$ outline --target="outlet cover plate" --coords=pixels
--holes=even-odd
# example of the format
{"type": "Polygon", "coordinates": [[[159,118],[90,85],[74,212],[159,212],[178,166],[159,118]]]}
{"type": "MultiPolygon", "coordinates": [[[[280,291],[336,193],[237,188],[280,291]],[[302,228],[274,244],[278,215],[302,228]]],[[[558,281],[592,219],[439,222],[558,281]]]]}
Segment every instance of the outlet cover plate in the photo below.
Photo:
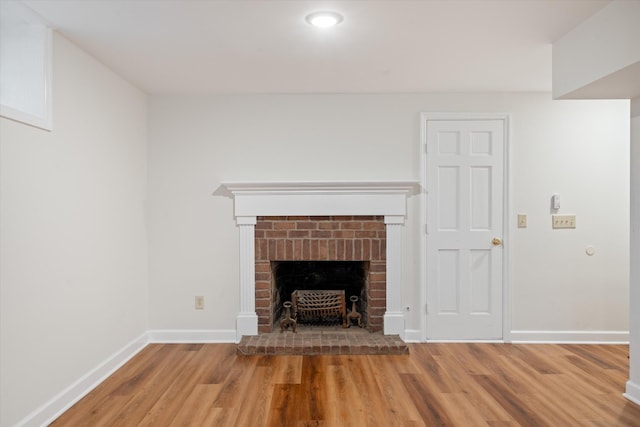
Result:
{"type": "Polygon", "coordinates": [[[576,229],[576,215],[570,214],[568,215],[552,215],[552,225],[553,229],[576,229]]]}

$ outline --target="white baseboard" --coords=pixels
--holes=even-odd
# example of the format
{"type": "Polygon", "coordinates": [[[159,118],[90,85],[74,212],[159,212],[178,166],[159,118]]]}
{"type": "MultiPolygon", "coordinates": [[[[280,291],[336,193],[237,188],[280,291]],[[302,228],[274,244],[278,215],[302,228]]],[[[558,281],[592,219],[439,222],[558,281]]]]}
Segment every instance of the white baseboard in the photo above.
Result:
{"type": "Polygon", "coordinates": [[[34,427],[45,426],[52,422],[96,387],[150,343],[232,343],[236,341],[236,330],[150,330],[140,336],[107,359],[32,413],[17,423],[15,427],[34,427]]]}
{"type": "Polygon", "coordinates": [[[236,343],[236,329],[224,330],[183,330],[177,329],[175,330],[152,330],[148,331],[148,339],[150,343],[236,343]]]}
{"type": "Polygon", "coordinates": [[[408,343],[418,343],[422,342],[421,331],[419,330],[405,330],[404,337],[404,341],[408,343]]]}
{"type": "Polygon", "coordinates": [[[629,331],[511,331],[510,336],[510,342],[515,343],[545,343],[594,344],[629,344],[629,331]]]}
{"type": "Polygon", "coordinates": [[[140,351],[147,345],[147,334],[144,333],[107,359],[57,395],[19,422],[16,426],[22,427],[41,426],[49,424],[101,383],[140,351]]]}
{"type": "Polygon", "coordinates": [[[626,392],[622,395],[626,398],[632,402],[638,405],[640,405],[640,385],[636,384],[629,380],[626,384],[626,392]]]}
{"type": "MultiPolygon", "coordinates": [[[[511,331],[508,336],[503,340],[440,340],[436,341],[428,340],[430,342],[487,342],[534,343],[554,343],[558,344],[562,343],[585,344],[629,344],[629,331],[524,331],[520,331],[511,331]]],[[[405,330],[405,342],[409,342],[416,343],[423,342],[420,330],[405,330]]]]}

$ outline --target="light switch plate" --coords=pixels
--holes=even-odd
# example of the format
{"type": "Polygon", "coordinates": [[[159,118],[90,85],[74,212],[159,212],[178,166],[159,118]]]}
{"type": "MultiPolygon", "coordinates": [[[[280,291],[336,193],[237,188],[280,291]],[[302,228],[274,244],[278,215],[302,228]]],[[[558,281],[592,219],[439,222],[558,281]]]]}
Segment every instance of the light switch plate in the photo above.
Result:
{"type": "Polygon", "coordinates": [[[525,214],[518,214],[517,217],[517,224],[518,228],[526,228],[527,226],[527,215],[525,214]]]}
{"type": "Polygon", "coordinates": [[[203,310],[204,308],[204,296],[196,296],[195,299],[195,309],[198,310],[203,310]]]}
{"type": "Polygon", "coordinates": [[[552,215],[552,227],[555,229],[576,229],[576,215],[570,215],[552,215]]]}

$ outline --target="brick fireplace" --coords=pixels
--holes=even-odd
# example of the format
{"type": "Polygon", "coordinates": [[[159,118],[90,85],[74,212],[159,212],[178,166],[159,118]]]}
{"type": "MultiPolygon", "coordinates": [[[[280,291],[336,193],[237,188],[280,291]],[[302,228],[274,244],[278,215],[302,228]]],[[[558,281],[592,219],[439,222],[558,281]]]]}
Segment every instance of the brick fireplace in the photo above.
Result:
{"type": "Polygon", "coordinates": [[[386,308],[386,229],[383,216],[259,216],[255,226],[255,305],[258,318],[258,332],[271,332],[278,317],[279,298],[274,290],[274,280],[272,272],[273,263],[285,261],[362,261],[367,263],[365,282],[364,299],[359,305],[365,307],[366,327],[372,332],[383,331],[383,318],[386,308]]]}
{"type": "Polygon", "coordinates": [[[370,330],[383,330],[385,335],[404,335],[404,314],[402,310],[402,250],[401,239],[406,213],[406,197],[419,188],[415,182],[337,182],[235,183],[227,182],[222,185],[234,200],[234,214],[239,231],[240,305],[236,323],[237,342],[242,338],[271,330],[273,324],[271,262],[291,260],[326,260],[365,261],[369,263],[367,304],[371,306],[368,314],[370,330]]]}

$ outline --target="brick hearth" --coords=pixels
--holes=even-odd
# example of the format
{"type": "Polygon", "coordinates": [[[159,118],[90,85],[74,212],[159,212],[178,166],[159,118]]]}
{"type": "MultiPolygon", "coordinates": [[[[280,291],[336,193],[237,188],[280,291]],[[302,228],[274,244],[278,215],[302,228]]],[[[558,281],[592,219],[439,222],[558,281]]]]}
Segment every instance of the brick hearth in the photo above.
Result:
{"type": "Polygon", "coordinates": [[[384,335],[380,333],[374,333],[358,328],[343,329],[339,327],[310,327],[300,326],[296,334],[290,331],[265,333],[256,336],[245,336],[238,345],[237,350],[239,354],[250,355],[281,355],[285,354],[302,355],[317,355],[321,354],[342,355],[361,355],[408,354],[409,350],[407,345],[402,341],[398,335],[384,335]]]}
{"type": "Polygon", "coordinates": [[[274,308],[277,303],[272,281],[271,261],[369,261],[368,275],[366,282],[367,329],[371,332],[382,332],[386,305],[386,230],[383,216],[274,216],[266,217],[258,216],[255,230],[255,303],[258,320],[258,331],[262,333],[272,332],[274,323],[274,308]]]}

